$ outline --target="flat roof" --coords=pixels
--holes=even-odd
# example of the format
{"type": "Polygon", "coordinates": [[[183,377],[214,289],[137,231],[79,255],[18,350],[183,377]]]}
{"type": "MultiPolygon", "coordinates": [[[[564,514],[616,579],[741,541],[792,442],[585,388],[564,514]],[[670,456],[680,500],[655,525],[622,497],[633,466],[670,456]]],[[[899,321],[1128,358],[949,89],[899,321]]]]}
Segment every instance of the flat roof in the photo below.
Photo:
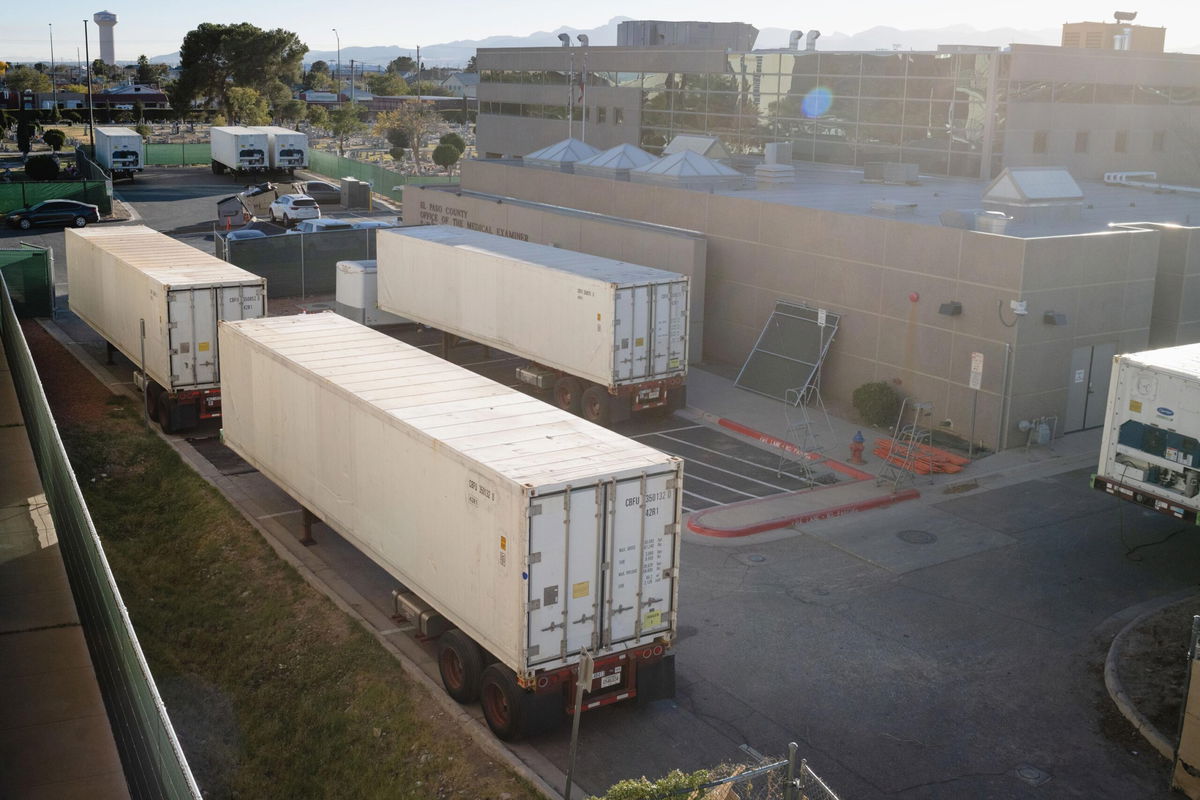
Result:
{"type": "MultiPolygon", "coordinates": [[[[983,196],[991,182],[986,180],[920,175],[919,185],[864,183],[862,168],[795,161],[796,183],[765,189],[714,188],[713,194],[753,199],[759,201],[882,218],[894,218],[905,222],[942,226],[940,216],[944,211],[984,209],[983,196]],[[875,201],[890,201],[897,204],[917,203],[914,210],[904,213],[890,213],[871,210],[875,201]]],[[[1168,223],[1200,227],[1200,186],[1194,194],[1161,192],[1125,186],[1106,185],[1101,180],[1076,180],[1084,196],[1078,219],[1046,221],[1011,221],[1005,235],[1027,238],[1107,231],[1111,223],[1168,223]]]]}

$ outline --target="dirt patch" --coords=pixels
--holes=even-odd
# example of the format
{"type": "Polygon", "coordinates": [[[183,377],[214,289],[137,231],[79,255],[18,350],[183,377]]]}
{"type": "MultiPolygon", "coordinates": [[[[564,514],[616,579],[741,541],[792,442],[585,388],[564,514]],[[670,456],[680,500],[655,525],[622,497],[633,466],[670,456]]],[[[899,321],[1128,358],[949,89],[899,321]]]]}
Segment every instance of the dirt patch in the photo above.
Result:
{"type": "Polygon", "coordinates": [[[34,359],[43,387],[58,425],[87,424],[104,420],[108,414],[108,405],[115,396],[105,387],[70,353],[55,340],[40,324],[33,320],[22,320],[22,330],[34,359]]]}
{"type": "Polygon", "coordinates": [[[1126,636],[1119,655],[1118,674],[1126,692],[1133,704],[1169,740],[1176,739],[1187,669],[1187,657],[1193,617],[1200,614],[1200,594],[1148,617],[1126,636]]]}

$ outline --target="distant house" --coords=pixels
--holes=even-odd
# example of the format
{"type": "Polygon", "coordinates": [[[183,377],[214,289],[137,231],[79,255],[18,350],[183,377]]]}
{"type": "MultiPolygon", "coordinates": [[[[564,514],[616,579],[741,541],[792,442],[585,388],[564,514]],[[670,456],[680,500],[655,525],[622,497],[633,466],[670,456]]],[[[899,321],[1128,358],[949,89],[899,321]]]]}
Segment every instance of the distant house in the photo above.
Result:
{"type": "Polygon", "coordinates": [[[92,95],[97,109],[102,108],[131,110],[135,103],[140,103],[144,109],[170,109],[168,97],[157,87],[139,84],[130,84],[106,89],[92,95]]]}
{"type": "Polygon", "coordinates": [[[476,100],[476,92],[479,81],[479,73],[458,72],[451,75],[441,82],[442,87],[452,92],[458,97],[472,100],[476,100]]]}

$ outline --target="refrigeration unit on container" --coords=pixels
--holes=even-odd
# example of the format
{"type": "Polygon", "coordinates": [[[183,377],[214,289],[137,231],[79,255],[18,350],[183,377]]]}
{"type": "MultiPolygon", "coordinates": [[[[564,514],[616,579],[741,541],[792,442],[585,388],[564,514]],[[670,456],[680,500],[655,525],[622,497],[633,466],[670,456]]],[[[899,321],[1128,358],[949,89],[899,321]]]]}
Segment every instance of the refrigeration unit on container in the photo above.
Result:
{"type": "Polygon", "coordinates": [[[1195,524],[1200,510],[1200,343],[1115,356],[1098,470],[1092,481],[1093,488],[1195,524]]]}
{"type": "Polygon", "coordinates": [[[375,259],[343,260],[336,263],[335,310],[342,316],[369,327],[377,327],[412,322],[401,317],[380,310],[377,301],[377,267],[375,259]]]}
{"type": "Polygon", "coordinates": [[[148,414],[168,433],[196,426],[200,420],[221,416],[220,367],[216,326],[220,320],[256,318],[266,314],[266,280],[143,225],[65,230],[69,309],[101,335],[111,349],[119,351],[135,365],[135,382],[145,395],[148,414]]]}
{"type": "Polygon", "coordinates": [[[278,126],[253,126],[253,130],[267,134],[268,150],[268,165],[271,171],[292,173],[297,169],[307,169],[309,142],[306,134],[278,126]]]}
{"type": "Polygon", "coordinates": [[[381,309],[444,331],[448,335],[504,350],[531,362],[517,369],[517,379],[543,389],[552,389],[556,405],[600,424],[626,419],[634,412],[652,409],[668,411],[684,407],[686,395],[689,284],[686,275],[452,226],[429,226],[380,231],[377,240],[379,303],[381,309]]]}
{"type": "Polygon", "coordinates": [[[267,133],[258,129],[241,126],[215,126],[210,129],[210,142],[212,169],[213,174],[219,175],[229,171],[239,175],[250,173],[264,173],[269,171],[270,166],[268,154],[269,146],[267,133]]]}
{"type": "Polygon", "coordinates": [[[461,703],[480,699],[489,726],[508,740],[545,727],[569,713],[579,664],[586,651],[596,659],[583,704],[584,710],[627,699],[672,696],[680,542],[682,461],[330,312],[221,323],[224,398],[223,439],[228,446],[401,583],[401,599],[422,635],[438,636],[438,662],[446,690],[461,703]]]}

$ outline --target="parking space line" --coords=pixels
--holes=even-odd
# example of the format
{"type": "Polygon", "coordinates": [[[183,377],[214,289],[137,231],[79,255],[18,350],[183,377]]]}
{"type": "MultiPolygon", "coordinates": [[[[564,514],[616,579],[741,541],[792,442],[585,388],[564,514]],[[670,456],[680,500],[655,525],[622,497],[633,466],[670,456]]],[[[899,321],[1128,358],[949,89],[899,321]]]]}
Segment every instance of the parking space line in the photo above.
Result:
{"type": "Polygon", "coordinates": [[[639,439],[671,433],[674,433],[692,430],[703,427],[699,425],[692,425],[683,427],[670,429],[663,431],[641,434],[629,437],[633,439],[639,439]]]}
{"type": "MultiPolygon", "coordinates": [[[[750,476],[701,461],[694,461],[697,465],[723,472],[753,482],[780,492],[792,491],[792,490],[754,478],[750,476]]],[[[755,466],[760,466],[736,457],[728,456],[706,448],[694,446],[698,449],[726,458],[755,466]]],[[[800,478],[789,473],[784,473],[791,477],[803,482],[800,478]]],[[[673,441],[681,441],[672,437],[663,437],[673,441]]],[[[685,442],[681,444],[690,444],[685,442]]]]}
{"type": "MultiPolygon", "coordinates": [[[[739,462],[769,472],[775,473],[778,475],[780,471],[748,460],[716,451],[709,448],[670,436],[664,436],[663,438],[713,454],[717,456],[739,462]]],[[[789,472],[783,471],[784,474],[797,480],[803,480],[803,479],[789,472]]],[[[750,480],[762,483],[748,476],[743,476],[750,480]]],[[[787,489],[779,488],[779,491],[791,491],[787,489]]]]}
{"type": "Polygon", "coordinates": [[[694,480],[714,486],[738,494],[743,495],[748,498],[758,499],[764,496],[761,495],[754,495],[719,483],[713,480],[702,478],[692,473],[690,477],[694,480]]]}

